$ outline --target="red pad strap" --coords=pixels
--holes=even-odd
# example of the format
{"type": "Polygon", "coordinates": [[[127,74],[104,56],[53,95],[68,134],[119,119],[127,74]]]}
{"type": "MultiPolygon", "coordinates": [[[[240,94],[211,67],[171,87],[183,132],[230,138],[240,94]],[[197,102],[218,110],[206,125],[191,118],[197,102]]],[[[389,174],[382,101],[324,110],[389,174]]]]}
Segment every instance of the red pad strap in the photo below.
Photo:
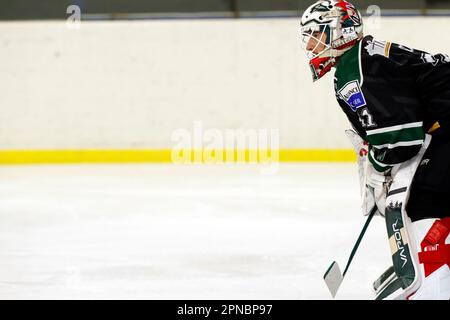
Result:
{"type": "Polygon", "coordinates": [[[431,274],[442,266],[446,264],[450,267],[450,245],[445,243],[450,231],[450,218],[445,218],[441,220],[436,220],[421,243],[422,252],[419,252],[419,259],[420,263],[424,264],[425,277],[431,274]]]}
{"type": "Polygon", "coordinates": [[[438,263],[443,264],[449,264],[450,267],[450,244],[443,245],[445,246],[440,245],[436,251],[431,251],[419,252],[419,259],[420,263],[428,264],[429,263],[434,264],[438,263]]]}

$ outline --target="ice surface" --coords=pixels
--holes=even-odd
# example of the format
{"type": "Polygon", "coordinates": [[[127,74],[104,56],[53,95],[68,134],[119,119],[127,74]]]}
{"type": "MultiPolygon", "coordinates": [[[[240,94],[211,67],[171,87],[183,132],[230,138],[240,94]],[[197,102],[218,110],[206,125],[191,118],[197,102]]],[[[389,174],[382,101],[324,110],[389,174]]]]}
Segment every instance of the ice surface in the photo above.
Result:
{"type": "MultiPolygon", "coordinates": [[[[242,165],[215,166],[173,165],[110,165],[0,166],[0,299],[331,299],[330,294],[322,278],[330,263],[336,259],[343,268],[365,220],[360,211],[359,187],[355,164],[282,164],[276,174],[264,176],[258,166],[242,165]]],[[[337,295],[336,299],[372,299],[371,283],[390,265],[390,254],[383,219],[375,217],[337,295]]]]}

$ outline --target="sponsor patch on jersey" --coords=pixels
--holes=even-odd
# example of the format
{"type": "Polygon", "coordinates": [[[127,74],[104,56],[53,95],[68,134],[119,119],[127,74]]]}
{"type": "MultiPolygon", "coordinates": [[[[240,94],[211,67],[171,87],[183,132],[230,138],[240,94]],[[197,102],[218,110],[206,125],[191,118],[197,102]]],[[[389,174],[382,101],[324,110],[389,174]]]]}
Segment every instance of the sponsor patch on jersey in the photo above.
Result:
{"type": "Polygon", "coordinates": [[[358,108],[359,108],[366,105],[366,101],[359,84],[358,81],[354,80],[346,84],[343,88],[338,91],[340,98],[344,100],[350,107],[355,113],[358,108]]]}
{"type": "Polygon", "coordinates": [[[368,40],[367,45],[365,48],[370,56],[379,55],[383,56],[388,57],[390,52],[391,44],[390,42],[383,41],[379,41],[374,39],[373,41],[368,40]]]}
{"type": "Polygon", "coordinates": [[[426,53],[422,53],[421,57],[423,62],[432,64],[433,66],[437,66],[438,64],[442,64],[449,63],[450,61],[450,56],[442,54],[430,55],[432,54],[426,53]]]}

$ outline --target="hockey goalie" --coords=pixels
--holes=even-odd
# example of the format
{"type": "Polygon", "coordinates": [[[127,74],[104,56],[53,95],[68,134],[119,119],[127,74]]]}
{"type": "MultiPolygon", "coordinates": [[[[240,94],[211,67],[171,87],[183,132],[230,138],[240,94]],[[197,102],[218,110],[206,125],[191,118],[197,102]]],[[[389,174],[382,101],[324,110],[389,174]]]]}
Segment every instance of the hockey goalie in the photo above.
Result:
{"type": "Polygon", "coordinates": [[[357,151],[363,204],[363,213],[367,215],[375,208],[377,213],[385,218],[389,245],[392,253],[392,266],[374,283],[375,299],[450,299],[450,90],[450,56],[441,54],[435,55],[363,34],[362,18],[355,6],[343,0],[317,2],[305,10],[301,20],[301,34],[303,47],[308,58],[314,82],[335,68],[334,88],[338,103],[352,125],[352,130],[347,131],[357,151]]]}

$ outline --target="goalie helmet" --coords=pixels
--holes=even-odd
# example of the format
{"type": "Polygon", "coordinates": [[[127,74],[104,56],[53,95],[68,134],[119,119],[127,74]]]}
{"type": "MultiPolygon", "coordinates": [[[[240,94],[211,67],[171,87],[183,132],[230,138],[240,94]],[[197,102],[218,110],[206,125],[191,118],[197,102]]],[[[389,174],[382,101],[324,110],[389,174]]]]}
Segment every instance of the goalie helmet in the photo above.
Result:
{"type": "Polygon", "coordinates": [[[327,1],[319,1],[307,8],[304,13],[301,20],[301,27],[302,47],[308,57],[313,77],[313,82],[324,76],[336,63],[338,58],[345,52],[353,47],[363,35],[363,28],[361,16],[356,8],[350,3],[344,0],[331,0],[327,1]]]}

